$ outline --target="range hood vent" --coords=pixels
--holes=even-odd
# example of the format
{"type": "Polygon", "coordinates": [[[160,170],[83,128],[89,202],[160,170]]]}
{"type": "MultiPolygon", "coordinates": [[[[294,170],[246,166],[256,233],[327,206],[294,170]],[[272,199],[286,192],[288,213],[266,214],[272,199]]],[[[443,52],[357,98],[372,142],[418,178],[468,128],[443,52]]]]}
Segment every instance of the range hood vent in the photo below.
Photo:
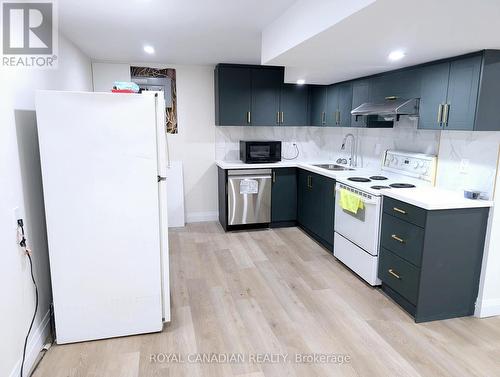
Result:
{"type": "Polygon", "coordinates": [[[396,117],[396,120],[399,120],[399,116],[404,115],[414,116],[418,115],[419,107],[419,98],[405,99],[400,99],[392,97],[387,97],[385,101],[381,103],[364,103],[351,111],[351,114],[355,116],[360,116],[377,115],[385,118],[396,117]]]}

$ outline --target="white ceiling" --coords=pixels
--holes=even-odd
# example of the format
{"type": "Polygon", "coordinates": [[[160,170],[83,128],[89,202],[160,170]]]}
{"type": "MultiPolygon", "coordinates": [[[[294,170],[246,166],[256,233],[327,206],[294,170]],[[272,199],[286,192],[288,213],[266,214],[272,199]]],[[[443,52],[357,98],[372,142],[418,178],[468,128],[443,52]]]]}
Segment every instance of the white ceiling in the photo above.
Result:
{"type": "Polygon", "coordinates": [[[262,63],[286,66],[285,81],[294,82],[300,78],[309,83],[332,83],[389,70],[462,54],[487,48],[500,49],[500,0],[378,0],[339,21],[323,31],[273,57],[269,57],[262,63]],[[406,51],[406,57],[397,62],[390,62],[387,58],[390,51],[400,49],[406,51]]]}
{"type": "Polygon", "coordinates": [[[185,64],[213,64],[221,62],[248,63],[260,63],[261,37],[261,30],[286,10],[295,0],[58,0],[60,30],[93,59],[113,61],[140,61],[185,64]],[[154,57],[143,52],[143,44],[154,45],[156,52],[154,57]]]}
{"type": "Polygon", "coordinates": [[[331,83],[487,48],[500,48],[500,0],[249,0],[59,0],[59,22],[61,31],[93,59],[122,62],[151,62],[181,64],[215,64],[221,62],[268,64],[286,66],[285,80],[292,83],[301,78],[310,83],[331,83]],[[387,55],[394,49],[403,49],[407,55],[400,62],[388,62],[387,55]],[[145,44],[153,45],[157,51],[153,56],[142,51],[145,44]]]}

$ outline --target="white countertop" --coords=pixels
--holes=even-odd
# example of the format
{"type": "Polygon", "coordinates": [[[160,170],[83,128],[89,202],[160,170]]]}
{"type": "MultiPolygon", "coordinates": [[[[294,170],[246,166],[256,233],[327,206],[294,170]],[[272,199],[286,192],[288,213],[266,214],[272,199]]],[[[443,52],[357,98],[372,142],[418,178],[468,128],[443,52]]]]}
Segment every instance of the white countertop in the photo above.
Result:
{"type": "Polygon", "coordinates": [[[265,163],[247,164],[241,161],[228,161],[216,160],[216,165],[221,168],[226,170],[229,169],[247,169],[276,168],[293,167],[297,167],[297,162],[291,161],[283,161],[272,163],[265,163]]]}
{"type": "MultiPolygon", "coordinates": [[[[428,210],[438,210],[449,209],[470,208],[493,207],[493,201],[481,200],[473,200],[464,198],[463,192],[447,190],[429,186],[410,188],[383,189],[379,191],[381,195],[393,198],[416,206],[428,210]]],[[[333,164],[336,162],[328,161],[300,162],[301,161],[282,161],[274,163],[269,163],[247,164],[240,161],[225,161],[217,160],[216,165],[223,169],[248,169],[296,167],[310,171],[335,179],[339,182],[353,186],[352,182],[347,180],[348,177],[357,176],[367,176],[380,174],[380,171],[375,171],[356,167],[355,171],[331,171],[313,165],[320,164],[333,164]]]]}
{"type": "Polygon", "coordinates": [[[382,190],[382,195],[396,199],[416,206],[428,210],[437,210],[450,209],[469,208],[492,207],[494,205],[493,201],[481,200],[475,200],[464,198],[463,192],[447,190],[434,187],[417,187],[415,188],[395,189],[387,190],[382,190]]]}

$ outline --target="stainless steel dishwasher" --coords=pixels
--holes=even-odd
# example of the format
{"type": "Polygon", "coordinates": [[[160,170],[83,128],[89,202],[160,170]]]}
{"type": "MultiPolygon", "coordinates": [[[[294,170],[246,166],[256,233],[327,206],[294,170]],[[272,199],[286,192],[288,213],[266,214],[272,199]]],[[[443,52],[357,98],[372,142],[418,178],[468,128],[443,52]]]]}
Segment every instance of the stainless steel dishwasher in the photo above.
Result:
{"type": "Polygon", "coordinates": [[[243,169],[239,170],[228,170],[228,225],[258,224],[271,222],[271,169],[243,169]]]}

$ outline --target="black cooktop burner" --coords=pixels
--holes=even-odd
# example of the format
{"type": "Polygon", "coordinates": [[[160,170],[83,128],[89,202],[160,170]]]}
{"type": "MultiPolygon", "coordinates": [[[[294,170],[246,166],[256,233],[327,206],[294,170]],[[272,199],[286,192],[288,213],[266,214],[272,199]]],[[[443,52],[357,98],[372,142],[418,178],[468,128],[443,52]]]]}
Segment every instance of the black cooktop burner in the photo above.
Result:
{"type": "Polygon", "coordinates": [[[367,178],[359,177],[352,177],[348,178],[348,180],[356,182],[370,182],[371,180],[367,178]]]}
{"type": "Polygon", "coordinates": [[[387,180],[388,178],[384,176],[371,176],[370,179],[375,180],[387,180]]]}
{"type": "Polygon", "coordinates": [[[416,187],[416,186],[412,184],[402,183],[394,183],[389,185],[391,186],[389,187],[398,188],[412,188],[416,187]]]}
{"type": "Polygon", "coordinates": [[[380,185],[373,185],[375,186],[371,186],[371,188],[376,190],[385,189],[389,189],[392,187],[380,185]]]}

